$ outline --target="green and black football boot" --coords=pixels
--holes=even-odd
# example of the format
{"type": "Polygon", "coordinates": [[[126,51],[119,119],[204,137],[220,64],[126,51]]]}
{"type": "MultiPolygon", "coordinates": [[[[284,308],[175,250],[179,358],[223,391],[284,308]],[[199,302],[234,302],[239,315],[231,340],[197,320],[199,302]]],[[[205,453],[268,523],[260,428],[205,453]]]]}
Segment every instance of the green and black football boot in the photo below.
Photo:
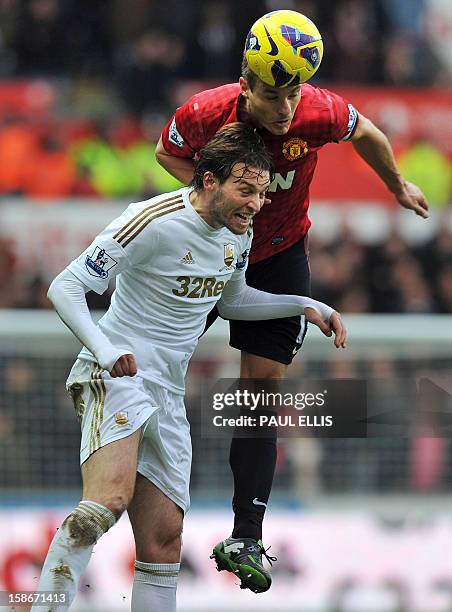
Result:
{"type": "Polygon", "coordinates": [[[216,545],[210,558],[215,559],[218,571],[226,570],[234,574],[240,579],[241,583],[240,588],[244,589],[248,589],[256,593],[262,593],[266,591],[270,588],[272,581],[270,573],[263,567],[262,558],[263,554],[271,566],[278,558],[269,556],[263,545],[262,541],[249,538],[238,539],[230,537],[216,545]]]}

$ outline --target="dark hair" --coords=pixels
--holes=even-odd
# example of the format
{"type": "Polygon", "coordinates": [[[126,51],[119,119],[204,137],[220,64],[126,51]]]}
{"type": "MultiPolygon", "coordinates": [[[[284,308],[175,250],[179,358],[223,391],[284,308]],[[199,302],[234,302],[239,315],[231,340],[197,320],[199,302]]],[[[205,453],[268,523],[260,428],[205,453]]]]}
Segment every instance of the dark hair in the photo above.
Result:
{"type": "Polygon", "coordinates": [[[249,87],[251,91],[254,89],[260,79],[251,69],[245,56],[245,54],[243,54],[241,69],[241,73],[242,77],[246,80],[249,87]]]}
{"type": "Polygon", "coordinates": [[[244,123],[235,122],[223,126],[201,150],[198,159],[195,163],[194,175],[190,184],[198,190],[203,190],[203,179],[205,172],[210,171],[221,184],[225,182],[231,174],[233,166],[238,163],[244,163],[246,168],[252,168],[262,172],[268,171],[272,175],[273,165],[270,153],[266,149],[262,139],[253,127],[244,123]]]}

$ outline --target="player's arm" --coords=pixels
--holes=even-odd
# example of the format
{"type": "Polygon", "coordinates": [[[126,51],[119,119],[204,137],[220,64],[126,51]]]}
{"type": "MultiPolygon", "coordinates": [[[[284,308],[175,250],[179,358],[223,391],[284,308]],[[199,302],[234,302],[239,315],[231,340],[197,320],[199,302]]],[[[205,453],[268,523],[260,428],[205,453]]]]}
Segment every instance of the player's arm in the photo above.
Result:
{"type": "Polygon", "coordinates": [[[234,274],[225,287],[217,306],[220,316],[227,319],[246,320],[266,320],[293,316],[304,315],[308,321],[316,325],[327,336],[335,335],[335,347],[340,348],[346,348],[347,332],[339,314],[327,305],[311,298],[302,296],[274,294],[258,290],[247,285],[244,278],[244,274],[234,274]]]}
{"type": "Polygon", "coordinates": [[[199,104],[193,96],[184,104],[176,110],[163,129],[156,150],[156,157],[159,163],[171,174],[180,181],[186,184],[190,184],[194,171],[194,159],[197,153],[205,143],[201,136],[203,130],[199,123],[199,104]]]}
{"type": "Polygon", "coordinates": [[[96,236],[90,246],[58,275],[49,288],[48,296],[63,321],[86,348],[94,355],[100,366],[108,371],[113,376],[135,375],[137,370],[135,359],[125,338],[125,346],[114,346],[92,319],[86,301],[85,295],[90,289],[101,295],[107,290],[110,280],[121,272],[141,263],[151,257],[157,244],[156,232],[151,224],[137,225],[137,221],[143,220],[147,202],[133,203],[118,217],[96,236]]]}
{"type": "Polygon", "coordinates": [[[86,284],[66,268],[54,279],[48,291],[48,297],[53,304],[58,314],[62,320],[83,345],[87,347],[96,358],[100,366],[110,372],[112,377],[128,375],[133,376],[137,373],[137,369],[134,356],[127,350],[114,347],[108,339],[93,321],[87,304],[85,294],[91,289],[86,284]]]}
{"type": "Polygon", "coordinates": [[[419,187],[403,179],[398,168],[390,142],[384,133],[380,130],[367,118],[360,114],[358,123],[355,131],[350,139],[357,153],[371,166],[393,194],[401,206],[414,211],[423,218],[428,218],[428,203],[419,187]]]}
{"type": "Polygon", "coordinates": [[[189,158],[175,156],[170,153],[168,153],[164,147],[162,138],[161,136],[157,144],[155,153],[157,159],[161,166],[165,168],[168,172],[180,181],[186,184],[189,184],[193,176],[194,170],[194,160],[189,158]]]}

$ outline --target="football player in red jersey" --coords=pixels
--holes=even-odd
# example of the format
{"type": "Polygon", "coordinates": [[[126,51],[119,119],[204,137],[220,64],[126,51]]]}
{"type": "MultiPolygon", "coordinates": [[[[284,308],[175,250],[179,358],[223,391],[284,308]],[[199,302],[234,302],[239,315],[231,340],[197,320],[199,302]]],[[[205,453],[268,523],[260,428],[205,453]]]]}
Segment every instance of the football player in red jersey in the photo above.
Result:
{"type": "MultiPolygon", "coordinates": [[[[428,218],[428,205],[422,192],[417,186],[403,179],[399,172],[389,140],[371,121],[359,113],[350,103],[331,91],[306,84],[277,88],[267,85],[252,72],[244,57],[240,81],[196,94],[176,110],[163,131],[155,153],[159,161],[173,176],[188,184],[193,176],[194,158],[220,127],[230,122],[243,121],[255,126],[272,154],[276,172],[268,191],[269,200],[253,221],[254,236],[247,275],[248,285],[271,292],[310,295],[310,276],[306,239],[310,224],[308,214],[310,185],[315,170],[319,148],[330,142],[351,141],[356,151],[375,171],[394,195],[399,204],[424,218],[428,218]]],[[[216,546],[213,553],[219,567],[235,573],[241,578],[241,586],[261,593],[271,586],[271,574],[262,566],[262,523],[271,488],[276,460],[276,430],[274,438],[232,438],[230,462],[234,477],[233,507],[235,516],[232,536],[216,546]]],[[[274,381],[284,377],[288,366],[301,346],[306,332],[306,324],[298,317],[263,322],[230,321],[230,345],[241,350],[241,377],[274,381]]]]}

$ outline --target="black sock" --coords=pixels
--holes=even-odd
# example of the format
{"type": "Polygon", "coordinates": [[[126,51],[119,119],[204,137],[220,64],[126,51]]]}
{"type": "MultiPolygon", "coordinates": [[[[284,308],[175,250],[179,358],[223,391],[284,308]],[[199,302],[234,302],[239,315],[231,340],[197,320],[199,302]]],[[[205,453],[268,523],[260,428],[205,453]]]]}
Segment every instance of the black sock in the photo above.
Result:
{"type": "MultiPolygon", "coordinates": [[[[232,504],[235,516],[232,537],[237,538],[249,537],[257,540],[262,538],[262,524],[272,485],[276,463],[277,453],[276,443],[277,439],[277,428],[266,428],[264,435],[258,427],[247,427],[245,434],[243,428],[235,433],[231,443],[229,459],[234,478],[234,495],[232,504]]],[[[252,415],[257,417],[261,414],[270,415],[269,411],[257,410],[252,415]]],[[[250,410],[244,410],[241,414],[250,414],[250,410]]]]}

